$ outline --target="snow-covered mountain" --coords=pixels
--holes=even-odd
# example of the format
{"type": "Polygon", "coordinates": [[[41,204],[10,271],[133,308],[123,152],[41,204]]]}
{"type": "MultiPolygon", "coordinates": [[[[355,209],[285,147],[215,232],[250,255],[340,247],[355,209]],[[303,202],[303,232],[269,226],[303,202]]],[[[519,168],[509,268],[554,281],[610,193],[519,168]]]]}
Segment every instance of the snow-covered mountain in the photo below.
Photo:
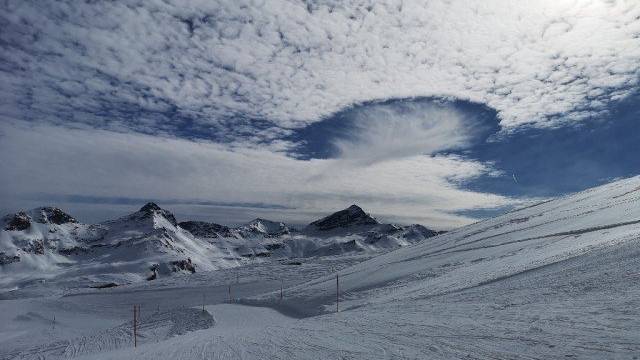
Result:
{"type": "Polygon", "coordinates": [[[190,221],[179,223],[180,226],[216,245],[230,253],[235,253],[241,257],[296,257],[329,256],[353,253],[373,253],[393,249],[415,243],[440,233],[417,224],[407,226],[392,224],[381,224],[355,204],[311,223],[299,232],[283,223],[258,218],[237,228],[231,228],[214,223],[190,221]]]}
{"type": "Polygon", "coordinates": [[[101,238],[104,230],[98,226],[82,224],[60,209],[51,207],[42,207],[5,216],[2,220],[3,230],[0,234],[0,266],[5,266],[11,263],[15,263],[14,267],[24,267],[46,271],[57,264],[66,264],[70,263],[68,256],[80,251],[83,241],[101,238]]]}
{"type": "MultiPolygon", "coordinates": [[[[237,268],[134,285],[122,290],[88,291],[72,296],[20,299],[22,290],[0,305],[0,358],[169,359],[216,358],[260,359],[286,358],[450,359],[634,359],[640,351],[640,177],[634,177],[520,209],[466,226],[434,238],[371,257],[319,257],[295,261],[259,261],[237,268]],[[131,329],[131,304],[142,304],[143,313],[138,346],[134,348],[131,329]],[[54,313],[58,322],[51,328],[54,313]]],[[[411,236],[422,229],[369,223],[368,228],[411,236]]],[[[346,251],[354,244],[344,240],[333,245],[346,251]]],[[[353,238],[363,242],[363,233],[346,232],[353,238]]],[[[329,241],[333,236],[327,236],[317,241],[329,241]]],[[[304,231],[287,236],[303,236],[304,231]]]]}
{"type": "Polygon", "coordinates": [[[191,273],[235,266],[254,258],[282,258],[339,255],[351,253],[373,253],[397,248],[421,241],[438,233],[418,225],[404,226],[389,224],[381,224],[355,205],[314,222],[299,232],[283,223],[258,218],[244,225],[234,228],[218,224],[199,221],[177,222],[173,214],[154,203],[148,203],[138,211],[120,218],[97,224],[82,224],[59,208],[44,207],[5,216],[0,237],[0,272],[7,274],[3,282],[27,281],[36,278],[51,278],[63,275],[83,276],[90,282],[129,282],[145,279],[150,280],[175,273],[191,273]]]}
{"type": "MultiPolygon", "coordinates": [[[[485,288],[495,288],[487,297],[511,304],[520,302],[527,303],[538,297],[557,302],[555,311],[561,311],[565,295],[572,294],[574,300],[588,308],[593,299],[611,299],[610,289],[622,292],[637,285],[638,269],[638,247],[640,240],[640,177],[634,177],[537,204],[451,231],[423,242],[380,255],[340,272],[340,289],[349,295],[341,306],[345,309],[366,305],[413,301],[412,304],[459,294],[462,299],[467,294],[474,294],[485,288]],[[512,290],[516,295],[502,295],[512,290]]],[[[335,274],[287,290],[289,299],[278,307],[305,316],[335,309],[335,274]]],[[[621,295],[615,307],[624,312],[626,297],[621,295]]]]}
{"type": "Polygon", "coordinates": [[[277,237],[283,235],[290,234],[291,229],[283,223],[259,218],[253,220],[245,225],[239,228],[244,236],[250,236],[254,235],[268,237],[277,237]]]}
{"type": "Polygon", "coordinates": [[[194,272],[198,270],[211,270],[237,265],[237,260],[227,256],[214,245],[195,236],[178,226],[173,214],[150,202],[133,214],[99,224],[81,224],[60,209],[47,207],[5,216],[3,230],[0,234],[0,272],[7,275],[2,278],[2,283],[25,281],[34,278],[51,278],[61,275],[82,277],[89,282],[115,281],[119,283],[153,278],[177,272],[194,272]]]}

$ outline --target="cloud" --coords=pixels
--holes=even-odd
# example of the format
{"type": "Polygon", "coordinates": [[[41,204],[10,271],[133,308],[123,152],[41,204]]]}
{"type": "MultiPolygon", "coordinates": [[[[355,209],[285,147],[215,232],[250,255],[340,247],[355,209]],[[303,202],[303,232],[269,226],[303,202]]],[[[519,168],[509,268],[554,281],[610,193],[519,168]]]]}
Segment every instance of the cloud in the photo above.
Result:
{"type": "MultiPolygon", "coordinates": [[[[317,214],[340,209],[356,202],[376,215],[408,222],[420,222],[441,228],[449,228],[470,222],[470,218],[454,214],[458,210],[490,208],[516,204],[521,201],[497,195],[463,190],[456,186],[458,182],[489,174],[495,170],[488,165],[454,156],[438,156],[418,155],[360,166],[341,166],[342,159],[312,160],[295,160],[281,153],[263,149],[248,148],[231,150],[222,144],[135,134],[126,134],[100,130],[69,129],[53,126],[27,125],[21,121],[2,125],[0,148],[0,182],[5,184],[0,190],[2,199],[31,198],[34,192],[76,197],[107,197],[151,199],[176,203],[176,199],[197,199],[202,202],[222,204],[228,203],[271,204],[271,217],[291,212],[290,208],[296,208],[296,219],[302,222],[315,218],[317,214]]],[[[230,219],[211,219],[223,222],[230,219]]]]}
{"type": "Polygon", "coordinates": [[[340,156],[332,159],[292,158],[300,144],[289,139],[297,131],[323,122],[344,109],[391,99],[448,98],[483,104],[495,110],[504,135],[529,127],[560,127],[602,115],[636,91],[640,77],[640,5],[634,1],[566,0],[515,1],[489,0],[471,4],[467,1],[299,1],[287,0],[79,2],[71,0],[51,2],[8,1],[0,3],[0,102],[0,176],[2,201],[35,193],[81,196],[199,200],[222,203],[264,203],[296,208],[301,219],[328,209],[338,209],[356,201],[377,214],[451,227],[472,221],[460,211],[510,206],[519,201],[507,197],[462,189],[463,182],[500,173],[491,163],[442,153],[468,147],[483,130],[457,108],[417,103],[366,106],[354,117],[351,131],[331,139],[340,156]]]}
{"type": "Polygon", "coordinates": [[[188,137],[198,136],[231,142],[253,131],[255,143],[277,140],[277,131],[261,133],[265,128],[296,128],[318,121],[347,106],[371,100],[420,96],[447,96],[483,103],[497,110],[506,132],[526,124],[538,127],[560,126],[602,114],[610,103],[626,98],[639,83],[640,45],[638,41],[640,6],[636,1],[565,0],[515,1],[391,1],[198,1],[94,2],[61,1],[43,4],[20,1],[3,2],[0,13],[1,115],[62,124],[80,124],[121,131],[133,129],[143,133],[164,133],[188,137]]]}
{"type": "Polygon", "coordinates": [[[396,101],[369,105],[361,108],[354,112],[351,117],[349,127],[331,142],[338,152],[338,158],[368,162],[384,161],[389,159],[410,157],[416,155],[430,155],[441,151],[465,148],[475,141],[484,125],[476,121],[476,119],[450,103],[434,100],[424,101],[396,101]]]}

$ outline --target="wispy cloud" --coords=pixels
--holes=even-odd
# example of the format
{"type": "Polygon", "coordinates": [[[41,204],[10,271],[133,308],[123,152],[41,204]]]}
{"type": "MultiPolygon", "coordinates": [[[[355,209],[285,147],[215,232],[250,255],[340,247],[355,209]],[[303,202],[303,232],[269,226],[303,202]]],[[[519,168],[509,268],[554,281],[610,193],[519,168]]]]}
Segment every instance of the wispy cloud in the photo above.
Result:
{"type": "MultiPolygon", "coordinates": [[[[297,160],[271,150],[250,148],[229,150],[226,146],[214,143],[94,130],[71,129],[14,123],[2,127],[3,135],[0,142],[0,182],[6,185],[0,188],[0,196],[5,199],[29,196],[35,192],[73,196],[167,200],[197,198],[204,202],[223,204],[227,203],[276,204],[285,208],[297,208],[301,220],[310,220],[319,213],[333,209],[340,209],[356,201],[374,214],[427,223],[445,228],[461,225],[472,219],[451,214],[457,210],[475,208],[489,208],[518,202],[513,199],[497,195],[466,191],[455,185],[455,181],[485,175],[495,170],[486,165],[454,156],[436,156],[418,155],[360,166],[341,166],[342,159],[316,160],[297,160]]],[[[279,209],[273,209],[274,216],[279,209]]]]}

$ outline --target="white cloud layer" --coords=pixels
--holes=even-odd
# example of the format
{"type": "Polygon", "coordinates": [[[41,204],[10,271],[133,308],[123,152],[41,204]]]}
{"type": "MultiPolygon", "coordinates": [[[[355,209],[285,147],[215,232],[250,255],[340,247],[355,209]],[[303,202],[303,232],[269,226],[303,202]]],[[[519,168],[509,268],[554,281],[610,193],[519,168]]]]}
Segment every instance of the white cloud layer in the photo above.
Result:
{"type": "MultiPolygon", "coordinates": [[[[341,159],[301,161],[268,150],[248,149],[231,151],[219,144],[97,130],[74,130],[48,126],[32,126],[21,123],[1,126],[0,149],[0,184],[0,196],[7,201],[38,192],[51,194],[162,199],[192,199],[234,203],[239,202],[276,204],[297,209],[294,217],[289,210],[268,209],[271,216],[276,217],[281,213],[300,222],[309,221],[321,213],[342,208],[356,202],[376,215],[405,222],[419,222],[440,228],[449,228],[468,223],[472,219],[452,213],[465,209],[490,208],[520,203],[508,197],[461,190],[454,183],[494,172],[490,166],[452,156],[414,156],[359,166],[343,166],[341,159]]],[[[224,222],[238,219],[210,219],[224,222]]]]}
{"type": "MultiPolygon", "coordinates": [[[[281,127],[300,127],[349,105],[374,99],[421,96],[450,96],[487,104],[497,110],[503,127],[510,129],[529,123],[539,126],[555,126],[600,114],[610,102],[625,98],[638,85],[640,57],[640,3],[634,0],[607,1],[603,0],[363,1],[295,1],[291,0],[177,1],[146,0],[122,2],[5,2],[1,7],[2,87],[0,93],[3,115],[52,121],[84,123],[115,129],[126,126],[151,133],[159,131],[175,132],[178,117],[189,117],[189,122],[233,140],[242,129],[255,131],[254,124],[239,119],[266,119],[281,127]],[[123,112],[105,109],[105,103],[113,104],[123,112]]],[[[274,139],[278,134],[256,134],[256,141],[274,139]]]]}
{"type": "Polygon", "coordinates": [[[544,127],[568,125],[605,112],[610,105],[636,91],[640,73],[640,7],[639,1],[569,0],[399,1],[188,0],[150,0],[83,3],[73,0],[52,2],[8,1],[0,3],[0,131],[0,194],[3,201],[34,193],[272,203],[298,208],[300,216],[341,208],[355,201],[376,214],[450,227],[471,221],[452,212],[514,204],[514,199],[459,189],[457,182],[498,172],[489,165],[453,156],[429,156],[443,150],[465,147],[478,130],[454,109],[437,109],[427,103],[404,110],[373,106],[357,115],[352,133],[334,140],[340,157],[330,160],[296,160],[281,153],[297,145],[283,139],[293,130],[323,119],[350,105],[393,98],[436,97],[456,98],[484,104],[496,110],[503,130],[512,131],[526,125],[544,127]],[[178,140],[184,138],[210,138],[211,142],[178,140]]]}

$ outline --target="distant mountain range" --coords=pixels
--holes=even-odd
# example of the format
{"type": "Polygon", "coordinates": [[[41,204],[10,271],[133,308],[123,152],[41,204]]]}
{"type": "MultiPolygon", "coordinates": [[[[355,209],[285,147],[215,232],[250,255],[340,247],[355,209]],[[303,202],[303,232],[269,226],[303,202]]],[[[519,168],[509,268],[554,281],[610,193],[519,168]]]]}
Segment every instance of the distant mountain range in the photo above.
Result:
{"type": "Polygon", "coordinates": [[[382,224],[355,205],[313,222],[301,230],[294,229],[283,223],[258,218],[242,226],[232,227],[201,221],[186,221],[178,223],[173,214],[154,203],[148,203],[136,212],[117,219],[95,224],[83,224],[62,210],[54,207],[43,207],[8,215],[2,218],[0,237],[0,272],[4,275],[0,282],[2,286],[45,278],[73,277],[83,280],[88,285],[107,282],[122,283],[154,279],[176,273],[190,273],[237,266],[256,258],[296,258],[382,252],[419,242],[440,233],[417,224],[407,226],[392,224],[382,224]]]}

